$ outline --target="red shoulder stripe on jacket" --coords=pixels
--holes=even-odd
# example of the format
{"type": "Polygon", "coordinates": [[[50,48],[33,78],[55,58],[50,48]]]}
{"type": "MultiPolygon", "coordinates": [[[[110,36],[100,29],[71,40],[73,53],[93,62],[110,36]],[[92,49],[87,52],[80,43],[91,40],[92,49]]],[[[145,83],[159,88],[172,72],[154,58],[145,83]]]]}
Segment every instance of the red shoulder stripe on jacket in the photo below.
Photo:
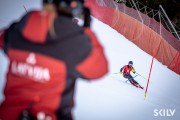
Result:
{"type": "Polygon", "coordinates": [[[5,30],[1,30],[0,33],[0,48],[3,48],[4,46],[4,36],[5,30]]]}
{"type": "Polygon", "coordinates": [[[44,43],[46,39],[46,36],[50,27],[54,16],[46,11],[32,11],[34,12],[30,13],[30,16],[26,24],[26,25],[23,30],[23,36],[29,40],[33,42],[40,43],[44,43]]]}
{"type": "Polygon", "coordinates": [[[89,56],[82,62],[76,67],[77,71],[78,71],[86,78],[91,79],[95,79],[101,77],[107,73],[108,71],[108,66],[106,58],[103,51],[103,48],[98,41],[95,35],[91,30],[90,28],[86,28],[85,31],[85,33],[89,36],[92,43],[93,49],[92,47],[92,51],[91,51],[89,56]]]}

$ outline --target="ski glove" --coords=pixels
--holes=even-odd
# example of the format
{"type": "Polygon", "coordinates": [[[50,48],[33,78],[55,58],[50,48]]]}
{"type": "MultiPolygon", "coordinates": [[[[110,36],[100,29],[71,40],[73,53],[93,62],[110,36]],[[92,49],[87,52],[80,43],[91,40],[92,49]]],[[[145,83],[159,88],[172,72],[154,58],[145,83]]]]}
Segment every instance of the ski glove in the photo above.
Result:
{"type": "Polygon", "coordinates": [[[119,74],[122,74],[122,72],[119,72],[119,74]]]}
{"type": "Polygon", "coordinates": [[[135,75],[136,72],[135,69],[133,67],[132,71],[135,75]]]}

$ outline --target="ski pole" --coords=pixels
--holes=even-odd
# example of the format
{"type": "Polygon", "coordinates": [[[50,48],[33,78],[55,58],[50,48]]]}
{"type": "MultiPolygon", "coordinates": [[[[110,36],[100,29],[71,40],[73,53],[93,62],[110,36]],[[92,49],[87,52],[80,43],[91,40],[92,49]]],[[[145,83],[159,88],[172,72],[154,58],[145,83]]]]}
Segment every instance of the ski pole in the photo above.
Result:
{"type": "Polygon", "coordinates": [[[117,73],[112,73],[115,74],[122,74],[119,72],[117,73]]]}
{"type": "Polygon", "coordinates": [[[130,79],[126,80],[125,82],[126,82],[133,79],[139,75],[136,75],[130,79]]]}
{"type": "Polygon", "coordinates": [[[116,74],[121,74],[119,72],[117,73],[113,73],[116,74]]]}
{"type": "Polygon", "coordinates": [[[146,80],[148,79],[138,73],[135,73],[140,76],[144,79],[146,80]]]}

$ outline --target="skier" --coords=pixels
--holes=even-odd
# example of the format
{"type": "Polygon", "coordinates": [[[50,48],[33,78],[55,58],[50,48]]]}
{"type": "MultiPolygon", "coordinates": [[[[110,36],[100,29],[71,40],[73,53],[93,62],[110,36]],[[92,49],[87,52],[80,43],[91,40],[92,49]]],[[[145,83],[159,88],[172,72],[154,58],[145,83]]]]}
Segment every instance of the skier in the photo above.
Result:
{"type": "Polygon", "coordinates": [[[128,65],[126,65],[120,69],[120,74],[123,74],[123,77],[128,79],[132,85],[136,86],[134,87],[138,87],[142,89],[144,88],[136,81],[134,79],[130,73],[132,71],[135,75],[136,72],[134,68],[133,67],[133,62],[131,61],[129,61],[128,65]]]}
{"type": "Polygon", "coordinates": [[[84,7],[84,0],[43,0],[43,10],[33,10],[29,12],[18,21],[10,25],[10,27],[3,31],[0,31],[0,48],[3,49],[10,61],[7,74],[4,90],[4,95],[5,99],[0,104],[0,120],[72,120],[73,118],[72,113],[74,92],[77,78],[84,78],[88,80],[97,79],[105,75],[108,71],[108,64],[101,45],[93,31],[91,29],[91,22],[90,9],[84,7]],[[84,16],[84,23],[82,27],[76,25],[72,22],[72,18],[80,16],[84,16]],[[98,65],[96,61],[102,61],[98,63],[98,65]]]}

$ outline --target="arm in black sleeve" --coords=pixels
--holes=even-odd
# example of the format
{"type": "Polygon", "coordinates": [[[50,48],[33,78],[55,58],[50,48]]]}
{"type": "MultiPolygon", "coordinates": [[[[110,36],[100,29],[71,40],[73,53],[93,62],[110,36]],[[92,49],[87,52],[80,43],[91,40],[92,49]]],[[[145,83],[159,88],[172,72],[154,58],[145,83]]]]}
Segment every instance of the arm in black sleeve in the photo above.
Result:
{"type": "Polygon", "coordinates": [[[124,65],[120,70],[121,73],[125,67],[124,65]]]}

